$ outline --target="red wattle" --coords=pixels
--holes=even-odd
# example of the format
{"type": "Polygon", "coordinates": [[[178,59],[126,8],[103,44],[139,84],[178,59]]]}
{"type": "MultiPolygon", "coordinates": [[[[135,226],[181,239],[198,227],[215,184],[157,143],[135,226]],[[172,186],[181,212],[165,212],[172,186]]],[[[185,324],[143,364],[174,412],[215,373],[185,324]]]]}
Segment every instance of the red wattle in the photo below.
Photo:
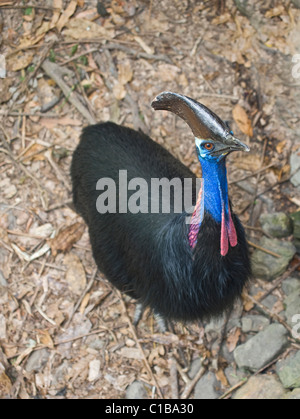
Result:
{"type": "Polygon", "coordinates": [[[227,254],[229,246],[228,243],[228,236],[226,223],[225,218],[225,214],[224,207],[223,205],[222,211],[221,230],[221,238],[220,243],[221,251],[221,255],[224,256],[227,254]]]}
{"type": "Polygon", "coordinates": [[[228,229],[228,233],[229,241],[231,246],[234,247],[236,246],[238,242],[237,239],[237,235],[234,223],[233,222],[231,214],[230,207],[228,207],[228,214],[229,218],[228,229]]]}

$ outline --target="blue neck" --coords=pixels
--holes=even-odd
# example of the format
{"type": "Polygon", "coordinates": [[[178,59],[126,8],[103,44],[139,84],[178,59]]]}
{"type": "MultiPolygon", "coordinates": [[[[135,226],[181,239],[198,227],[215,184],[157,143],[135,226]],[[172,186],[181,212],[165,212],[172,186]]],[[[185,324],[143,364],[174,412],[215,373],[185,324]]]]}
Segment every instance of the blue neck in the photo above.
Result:
{"type": "Polygon", "coordinates": [[[205,159],[198,155],[202,168],[202,176],[204,183],[204,210],[209,212],[212,216],[217,222],[221,222],[222,218],[222,208],[224,204],[225,213],[228,214],[228,195],[227,174],[226,170],[225,159],[218,161],[213,159],[209,160],[205,159]]]}

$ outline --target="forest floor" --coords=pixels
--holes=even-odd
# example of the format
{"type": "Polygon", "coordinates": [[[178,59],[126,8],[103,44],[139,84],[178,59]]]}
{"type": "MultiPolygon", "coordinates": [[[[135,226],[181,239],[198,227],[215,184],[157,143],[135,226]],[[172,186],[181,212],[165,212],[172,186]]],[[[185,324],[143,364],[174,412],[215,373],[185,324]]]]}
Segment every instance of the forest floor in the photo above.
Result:
{"type": "MultiPolygon", "coordinates": [[[[191,133],[183,121],[165,112],[153,112],[149,103],[162,91],[178,92],[202,102],[229,123],[236,136],[251,146],[251,153],[231,155],[228,160],[230,194],[235,210],[247,228],[249,240],[256,243],[262,235],[259,220],[261,214],[275,211],[296,212],[300,205],[300,190],[291,184],[290,156],[299,146],[299,116],[300,84],[298,74],[300,10],[290,1],[274,0],[245,2],[229,0],[218,1],[168,0],[108,0],[97,4],[97,0],[48,0],[44,2],[0,0],[0,77],[5,56],[6,73],[0,82],[0,396],[15,398],[123,398],[128,387],[136,380],[145,384],[149,397],[193,397],[195,382],[187,377],[187,372],[193,360],[201,358],[205,370],[213,370],[220,384],[219,393],[231,397],[233,391],[223,370],[235,361],[222,355],[215,363],[214,340],[206,335],[205,325],[174,324],[174,333],[160,334],[150,312],[146,312],[137,328],[131,326],[135,302],[119,294],[95,267],[84,221],[69,207],[71,199],[70,162],[83,126],[94,122],[111,120],[144,131],[200,176],[201,172],[191,133]]],[[[223,338],[230,353],[247,338],[236,324],[223,338]]],[[[255,311],[244,293],[241,316],[255,311]]],[[[266,293],[274,284],[254,278],[266,293]]],[[[272,373],[272,364],[265,372],[272,373]]],[[[291,266],[298,262],[297,255],[291,266]]]]}

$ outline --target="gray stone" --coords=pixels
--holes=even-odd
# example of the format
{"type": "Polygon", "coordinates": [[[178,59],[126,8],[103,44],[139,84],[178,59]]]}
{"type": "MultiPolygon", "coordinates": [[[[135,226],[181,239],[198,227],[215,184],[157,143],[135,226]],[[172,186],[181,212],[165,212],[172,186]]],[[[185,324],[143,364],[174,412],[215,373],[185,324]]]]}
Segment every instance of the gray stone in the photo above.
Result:
{"type": "MultiPolygon", "coordinates": [[[[227,362],[229,364],[234,362],[234,359],[233,352],[230,352],[226,341],[225,340],[222,344],[220,352],[220,356],[224,358],[227,362]]],[[[216,341],[217,346],[213,345],[212,347],[213,351],[216,347],[217,351],[218,351],[219,342],[217,341],[216,341]]]]}
{"type": "Polygon", "coordinates": [[[5,278],[1,269],[0,270],[0,286],[5,287],[9,286],[8,285],[8,284],[5,278]]]}
{"type": "Polygon", "coordinates": [[[292,391],[287,393],[282,397],[280,398],[283,399],[288,400],[286,399],[293,400],[300,400],[300,387],[299,389],[295,389],[292,391]]]}
{"type": "Polygon", "coordinates": [[[240,369],[246,369],[254,372],[260,369],[276,358],[286,347],[288,345],[287,330],[280,324],[271,324],[267,328],[248,340],[246,343],[237,347],[234,352],[234,357],[237,364],[240,369]]]}
{"type": "Polygon", "coordinates": [[[245,372],[232,367],[233,366],[228,366],[224,371],[224,372],[229,384],[231,387],[237,384],[242,381],[245,377],[246,376],[245,372]]]}
{"type": "Polygon", "coordinates": [[[72,369],[72,367],[67,360],[64,360],[63,363],[56,368],[53,369],[51,382],[54,387],[58,387],[63,386],[66,381],[68,381],[67,375],[72,369]]]}
{"type": "Polygon", "coordinates": [[[33,352],[28,359],[27,363],[26,364],[26,368],[25,368],[27,372],[36,372],[40,371],[44,367],[48,360],[50,355],[50,351],[44,348],[45,349],[38,350],[33,352]]]}
{"type": "Polygon", "coordinates": [[[194,378],[200,369],[202,364],[202,362],[200,358],[197,358],[192,361],[188,374],[189,378],[192,379],[194,378]]]}
{"type": "Polygon", "coordinates": [[[224,317],[216,317],[214,318],[213,318],[206,324],[205,329],[205,333],[206,337],[208,340],[210,342],[216,339],[217,339],[221,332],[224,325],[224,317]]]}
{"type": "Polygon", "coordinates": [[[293,319],[295,315],[300,315],[300,289],[296,289],[295,291],[290,294],[284,299],[285,311],[287,322],[291,327],[295,326],[293,319]]]}
{"type": "MultiPolygon", "coordinates": [[[[281,300],[278,295],[270,294],[260,302],[271,311],[273,311],[275,307],[274,306],[281,300]]],[[[254,296],[255,298],[265,293],[266,290],[256,284],[252,280],[252,284],[250,286],[249,291],[249,295],[254,296]]],[[[257,305],[256,310],[265,317],[265,312],[259,307],[257,305]]],[[[282,313],[279,313],[280,317],[284,320],[285,320],[284,311],[280,312],[282,313]]],[[[277,313],[277,309],[276,307],[276,311],[277,313]]]]}
{"type": "Polygon", "coordinates": [[[300,239],[295,239],[294,238],[293,243],[296,249],[297,253],[300,253],[300,239]]]}
{"type": "Polygon", "coordinates": [[[290,277],[286,279],[285,279],[282,284],[282,289],[283,291],[287,296],[300,289],[300,280],[296,278],[290,277]]]}
{"type": "Polygon", "coordinates": [[[270,320],[267,317],[258,315],[247,315],[242,318],[242,331],[245,333],[254,332],[258,332],[264,330],[270,324],[270,320]]]}
{"type": "MultiPolygon", "coordinates": [[[[293,234],[295,239],[300,239],[300,211],[297,211],[297,212],[290,214],[291,220],[292,218],[293,226],[293,234]]],[[[300,169],[299,172],[300,174],[300,169]]]]}
{"type": "Polygon", "coordinates": [[[145,386],[142,382],[138,381],[134,381],[132,384],[127,387],[126,392],[126,399],[147,399],[148,397],[147,391],[145,386]]]}
{"type": "Polygon", "coordinates": [[[198,381],[195,387],[194,394],[194,399],[209,400],[218,399],[221,394],[222,393],[218,390],[220,389],[220,384],[216,378],[215,374],[211,372],[208,372],[198,381]]]}
{"type": "Polygon", "coordinates": [[[282,241],[274,238],[270,239],[266,237],[263,237],[258,245],[266,249],[274,252],[281,256],[280,258],[275,257],[257,249],[254,252],[252,256],[252,264],[253,276],[262,279],[269,281],[284,273],[290,261],[296,253],[296,247],[291,243],[286,241],[282,241]]]}
{"type": "Polygon", "coordinates": [[[98,338],[91,340],[88,344],[89,347],[96,350],[100,350],[104,348],[106,343],[105,340],[98,338]]]}
{"type": "Polygon", "coordinates": [[[299,352],[289,355],[286,359],[279,361],[276,365],[276,371],[284,387],[292,389],[295,388],[300,387],[300,350],[299,352]]]}
{"type": "MultiPolygon", "coordinates": [[[[266,298],[262,300],[262,304],[270,310],[272,311],[275,304],[278,302],[279,298],[276,296],[272,294],[271,294],[266,297],[266,298]]],[[[262,311],[261,310],[258,306],[258,311],[262,311]]]]}
{"type": "Polygon", "coordinates": [[[267,214],[261,214],[260,221],[263,231],[275,238],[281,238],[286,237],[292,234],[293,228],[292,222],[290,218],[286,214],[282,212],[267,214]]]}
{"type": "MultiPolygon", "coordinates": [[[[291,182],[295,187],[299,187],[300,185],[300,148],[297,149],[292,151],[291,156],[290,154],[290,159],[291,173],[294,173],[292,177],[291,178],[291,182]]],[[[294,4],[297,2],[294,0],[294,4]]]]}
{"type": "Polygon", "coordinates": [[[245,385],[238,390],[233,397],[233,399],[255,399],[260,400],[273,399],[273,400],[282,398],[285,394],[285,390],[278,379],[275,375],[268,375],[260,374],[262,375],[252,376],[245,385]]]}
{"type": "Polygon", "coordinates": [[[6,340],[7,338],[7,329],[6,320],[5,316],[1,313],[0,314],[0,341],[2,340],[6,340]]]}
{"type": "Polygon", "coordinates": [[[299,9],[300,9],[300,0],[291,0],[295,7],[299,9]]]}

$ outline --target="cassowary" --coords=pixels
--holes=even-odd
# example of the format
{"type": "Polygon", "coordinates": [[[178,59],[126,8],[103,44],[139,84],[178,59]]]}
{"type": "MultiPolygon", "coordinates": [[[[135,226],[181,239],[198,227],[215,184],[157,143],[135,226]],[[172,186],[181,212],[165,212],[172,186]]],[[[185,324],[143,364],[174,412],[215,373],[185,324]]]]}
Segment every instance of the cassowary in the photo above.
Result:
{"type": "Polygon", "coordinates": [[[120,290],[137,300],[139,309],[149,306],[158,317],[171,320],[192,321],[218,315],[231,306],[240,294],[250,275],[249,255],[244,230],[237,216],[233,213],[228,195],[226,168],[226,156],[233,151],[249,151],[248,147],[236,138],[225,123],[207,107],[185,96],[164,91],[152,103],[153,109],[171,111],[185,120],[195,136],[196,150],[202,169],[202,183],[196,194],[195,175],[161,146],[144,134],[110,122],[84,127],[80,142],[73,156],[71,171],[73,186],[73,199],[76,210],[84,219],[88,226],[93,255],[98,266],[110,282],[120,290]],[[185,200],[181,195],[179,200],[176,191],[183,191],[188,183],[194,206],[193,210],[179,207],[185,200]],[[149,187],[163,180],[169,182],[169,187],[164,192],[160,186],[154,191],[149,187]]]}

